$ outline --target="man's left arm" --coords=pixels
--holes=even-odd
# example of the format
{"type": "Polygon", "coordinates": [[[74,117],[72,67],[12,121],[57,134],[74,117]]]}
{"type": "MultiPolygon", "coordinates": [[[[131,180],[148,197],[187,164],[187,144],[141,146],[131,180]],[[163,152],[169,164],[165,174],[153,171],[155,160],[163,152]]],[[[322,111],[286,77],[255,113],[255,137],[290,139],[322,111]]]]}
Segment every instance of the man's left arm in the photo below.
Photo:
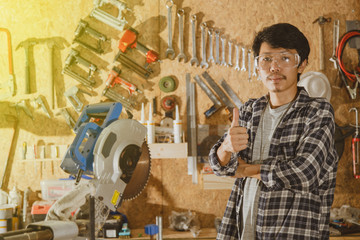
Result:
{"type": "Polygon", "coordinates": [[[248,164],[243,160],[239,158],[238,157],[238,162],[239,164],[236,172],[234,176],[232,177],[238,178],[249,177],[256,178],[260,180],[261,180],[260,171],[261,165],[259,164],[248,164]]]}
{"type": "Polygon", "coordinates": [[[316,189],[326,180],[325,175],[332,171],[336,171],[338,158],[334,146],[334,141],[333,137],[335,129],[335,125],[333,111],[330,104],[320,104],[317,109],[315,107],[308,111],[308,120],[304,121],[304,126],[294,158],[290,160],[276,158],[270,159],[265,163],[261,165],[260,169],[261,179],[265,186],[273,190],[286,188],[304,192],[308,192],[316,189]]]}

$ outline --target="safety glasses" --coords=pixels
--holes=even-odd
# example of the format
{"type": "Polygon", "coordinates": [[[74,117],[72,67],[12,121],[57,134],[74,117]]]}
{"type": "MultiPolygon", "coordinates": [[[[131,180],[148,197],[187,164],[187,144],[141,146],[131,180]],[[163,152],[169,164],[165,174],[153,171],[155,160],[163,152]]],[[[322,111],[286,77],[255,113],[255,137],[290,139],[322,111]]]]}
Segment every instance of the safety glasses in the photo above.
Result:
{"type": "Polygon", "coordinates": [[[275,53],[263,54],[256,57],[255,56],[255,61],[256,67],[262,70],[269,70],[273,63],[276,63],[279,68],[294,68],[299,66],[301,60],[299,55],[287,52],[282,52],[280,53],[275,53]]]}

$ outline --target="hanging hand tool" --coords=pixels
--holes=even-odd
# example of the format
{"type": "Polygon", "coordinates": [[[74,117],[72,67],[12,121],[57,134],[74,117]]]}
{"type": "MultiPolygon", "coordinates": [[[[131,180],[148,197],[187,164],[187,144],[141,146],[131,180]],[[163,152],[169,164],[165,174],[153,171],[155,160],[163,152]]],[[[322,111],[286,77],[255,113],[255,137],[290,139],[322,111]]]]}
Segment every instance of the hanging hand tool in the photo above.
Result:
{"type": "Polygon", "coordinates": [[[221,61],[220,63],[220,31],[219,29],[215,29],[215,42],[216,40],[215,45],[216,49],[215,50],[215,63],[218,65],[220,65],[221,61]]]}
{"type": "Polygon", "coordinates": [[[353,172],[354,176],[356,179],[360,179],[360,163],[359,159],[360,149],[360,140],[358,120],[358,110],[355,108],[351,108],[348,112],[355,111],[356,121],[356,127],[355,134],[352,139],[352,152],[353,168],[353,172]]]}
{"type": "Polygon", "coordinates": [[[33,100],[35,107],[33,108],[37,108],[39,105],[41,108],[45,113],[48,117],[49,118],[51,118],[51,116],[48,110],[47,109],[45,104],[43,100],[42,99],[41,95],[40,95],[33,100]]]}
{"type": "Polygon", "coordinates": [[[129,119],[131,119],[133,118],[133,114],[131,112],[136,104],[136,102],[129,100],[131,99],[126,98],[117,92],[112,88],[107,87],[103,90],[102,95],[115,102],[120,102],[123,106],[125,109],[129,119]]]}
{"type": "Polygon", "coordinates": [[[190,21],[191,21],[192,35],[192,57],[190,61],[190,64],[192,67],[195,63],[195,66],[199,66],[199,62],[197,57],[196,40],[196,21],[197,17],[194,13],[194,15],[192,15],[190,21]]]}
{"type": "Polygon", "coordinates": [[[19,119],[20,113],[20,109],[22,109],[25,113],[27,115],[33,120],[34,120],[34,118],[29,108],[28,107],[25,99],[22,100],[14,104],[11,104],[10,107],[15,107],[16,109],[17,116],[19,119]]]}
{"type": "Polygon", "coordinates": [[[226,37],[227,36],[223,35],[219,38],[221,39],[222,51],[222,55],[221,66],[227,66],[225,53],[226,51],[226,37]]]}
{"type": "Polygon", "coordinates": [[[186,98],[187,120],[188,125],[187,130],[188,153],[188,174],[192,176],[192,181],[194,184],[198,184],[197,169],[197,131],[196,114],[196,110],[195,101],[196,103],[195,94],[195,84],[190,81],[190,73],[186,73],[186,98]]]}
{"type": "Polygon", "coordinates": [[[0,189],[4,190],[8,188],[9,178],[11,174],[13,167],[12,165],[15,153],[17,139],[18,139],[19,130],[18,125],[19,117],[16,117],[12,115],[5,115],[5,121],[8,122],[12,122],[13,124],[13,130],[14,130],[10,140],[11,140],[10,145],[8,152],[2,152],[2,156],[6,158],[5,162],[3,166],[3,171],[1,180],[0,185],[0,189]]]}
{"type": "Polygon", "coordinates": [[[331,18],[326,18],[323,16],[319,16],[313,23],[313,24],[318,23],[319,25],[319,70],[322,71],[325,69],[325,65],[324,64],[325,60],[324,45],[324,32],[323,25],[327,22],[331,22],[331,18]]]}
{"type": "Polygon", "coordinates": [[[16,50],[20,48],[21,47],[23,47],[25,51],[25,94],[27,94],[31,93],[30,74],[30,60],[32,56],[33,55],[30,55],[32,51],[31,51],[33,46],[39,43],[37,39],[33,38],[28,38],[30,39],[27,39],[18,44],[18,45],[16,48],[16,50]]]}
{"type": "Polygon", "coordinates": [[[67,110],[66,108],[61,108],[60,111],[61,115],[64,117],[66,122],[68,126],[72,129],[74,128],[76,122],[71,116],[67,110]]]}
{"type": "Polygon", "coordinates": [[[88,87],[91,87],[95,85],[95,80],[93,79],[93,75],[94,73],[97,69],[96,65],[93,64],[88,61],[80,56],[78,51],[74,50],[76,49],[71,49],[69,54],[65,61],[65,65],[62,72],[70,76],[81,83],[88,87]],[[75,72],[71,69],[71,65],[73,65],[74,64],[80,64],[88,68],[89,72],[88,71],[88,75],[86,78],[80,74],[75,72]]]}
{"type": "Polygon", "coordinates": [[[66,98],[70,103],[72,105],[76,112],[81,112],[82,110],[83,105],[84,105],[77,96],[77,94],[79,90],[79,88],[75,86],[73,86],[64,92],[64,95],[66,98]]]}
{"type": "Polygon", "coordinates": [[[221,86],[230,97],[231,99],[235,104],[237,108],[240,108],[243,104],[240,99],[239,99],[237,95],[224,79],[223,78],[219,80],[219,82],[221,86]]]}
{"type": "Polygon", "coordinates": [[[94,5],[94,9],[91,11],[90,16],[95,18],[100,21],[120,31],[123,31],[124,27],[127,23],[127,22],[123,17],[122,15],[124,10],[129,10],[126,6],[126,4],[120,1],[116,0],[95,0],[93,1],[94,5]],[[113,5],[118,8],[118,15],[119,16],[115,17],[104,11],[99,8],[102,6],[109,3],[113,5]]]}
{"type": "Polygon", "coordinates": [[[81,19],[75,31],[75,37],[73,41],[74,42],[79,44],[86,48],[99,54],[101,54],[105,51],[102,48],[102,43],[106,41],[107,37],[89,26],[89,24],[85,21],[81,19]],[[94,38],[97,39],[96,46],[93,46],[83,40],[81,40],[85,38],[82,36],[86,34],[89,35],[94,38]]]}
{"type": "Polygon", "coordinates": [[[217,84],[211,76],[205,70],[202,75],[205,79],[209,85],[214,91],[220,99],[225,106],[230,115],[231,115],[235,106],[235,105],[223,91],[217,84]]]}
{"type": "Polygon", "coordinates": [[[146,63],[145,68],[147,68],[148,64],[155,62],[155,61],[160,62],[158,55],[159,54],[154,51],[149,49],[142,44],[138,41],[138,32],[134,29],[131,28],[126,30],[125,31],[119,42],[118,49],[124,54],[129,47],[131,49],[134,48],[138,49],[141,52],[145,54],[146,58],[146,63]]]}
{"type": "Polygon", "coordinates": [[[209,98],[214,104],[215,105],[211,106],[208,110],[206,110],[204,114],[205,114],[206,118],[209,118],[223,106],[221,102],[216,96],[210,89],[197,74],[194,78],[197,83],[206,94],[209,98]]]}
{"type": "Polygon", "coordinates": [[[251,57],[252,53],[251,49],[248,49],[247,58],[248,56],[248,82],[251,82],[251,57]]]}
{"type": "Polygon", "coordinates": [[[237,71],[240,71],[240,51],[239,47],[241,47],[237,44],[235,44],[235,50],[236,58],[235,62],[236,61],[234,69],[237,71]]]}
{"type": "Polygon", "coordinates": [[[206,29],[207,25],[204,21],[200,26],[201,30],[201,37],[202,53],[202,60],[200,64],[200,67],[203,68],[208,68],[209,66],[208,62],[207,64],[206,53],[206,29]]]}
{"type": "Polygon", "coordinates": [[[178,14],[179,20],[179,48],[180,52],[177,57],[177,58],[180,63],[181,59],[185,60],[184,61],[184,64],[187,60],[187,57],[184,52],[184,35],[183,37],[184,31],[184,9],[178,9],[177,16],[178,14]]]}
{"type": "Polygon", "coordinates": [[[165,53],[165,56],[171,58],[169,59],[173,59],[175,58],[175,54],[174,50],[172,46],[172,11],[173,1],[171,0],[167,0],[166,3],[166,7],[168,11],[167,26],[168,24],[168,47],[165,53]]]}
{"type": "Polygon", "coordinates": [[[242,64],[241,71],[247,71],[246,66],[246,48],[244,47],[242,47],[242,64]]]}
{"type": "Polygon", "coordinates": [[[232,61],[232,43],[233,43],[230,39],[228,42],[228,62],[227,66],[230,67],[232,67],[233,66],[232,61]]]}
{"type": "Polygon", "coordinates": [[[337,65],[336,60],[337,62],[336,55],[336,49],[338,45],[339,41],[339,28],[340,22],[337,18],[335,21],[334,19],[333,30],[333,51],[332,55],[329,60],[334,63],[334,68],[337,69],[337,65]]]}
{"type": "Polygon", "coordinates": [[[1,93],[0,98],[0,100],[2,100],[10,97],[15,95],[15,77],[13,71],[13,65],[12,52],[11,35],[9,30],[5,28],[0,28],[0,32],[5,32],[7,37],[8,57],[9,77],[8,82],[7,80],[6,84],[1,84],[0,89],[4,89],[5,91],[5,93],[1,93]]]}
{"type": "Polygon", "coordinates": [[[109,87],[113,87],[117,84],[119,84],[123,87],[128,90],[130,95],[132,95],[135,91],[139,93],[144,93],[133,84],[119,77],[121,71],[119,68],[115,67],[113,67],[109,74],[107,79],[106,82],[106,86],[109,87]]]}
{"type": "Polygon", "coordinates": [[[208,62],[210,62],[215,63],[215,60],[213,54],[213,38],[214,30],[212,28],[208,28],[208,32],[209,48],[209,53],[208,62]]]}

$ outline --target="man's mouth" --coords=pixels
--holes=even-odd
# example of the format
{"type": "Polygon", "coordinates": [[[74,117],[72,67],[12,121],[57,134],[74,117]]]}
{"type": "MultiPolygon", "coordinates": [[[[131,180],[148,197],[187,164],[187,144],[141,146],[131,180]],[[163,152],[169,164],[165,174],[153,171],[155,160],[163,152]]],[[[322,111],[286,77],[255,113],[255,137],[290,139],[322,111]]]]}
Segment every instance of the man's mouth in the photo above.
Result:
{"type": "Polygon", "coordinates": [[[282,81],[280,80],[284,80],[287,78],[283,75],[277,75],[279,74],[274,75],[276,74],[272,74],[268,76],[267,79],[268,80],[275,82],[282,81]]]}

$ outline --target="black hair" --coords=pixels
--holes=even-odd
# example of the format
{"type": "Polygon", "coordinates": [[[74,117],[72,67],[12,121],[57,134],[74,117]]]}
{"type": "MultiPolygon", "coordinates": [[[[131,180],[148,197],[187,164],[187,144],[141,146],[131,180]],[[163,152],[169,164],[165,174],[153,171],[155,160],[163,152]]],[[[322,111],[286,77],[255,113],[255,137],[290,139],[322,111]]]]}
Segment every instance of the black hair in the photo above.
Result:
{"type": "Polygon", "coordinates": [[[310,52],[310,48],[309,43],[307,39],[301,31],[296,27],[290,24],[286,23],[278,23],[265,28],[256,35],[253,42],[252,49],[255,57],[259,55],[261,45],[265,42],[269,44],[270,46],[274,48],[295,49],[299,55],[301,59],[300,65],[304,60],[308,58],[310,52]]]}

